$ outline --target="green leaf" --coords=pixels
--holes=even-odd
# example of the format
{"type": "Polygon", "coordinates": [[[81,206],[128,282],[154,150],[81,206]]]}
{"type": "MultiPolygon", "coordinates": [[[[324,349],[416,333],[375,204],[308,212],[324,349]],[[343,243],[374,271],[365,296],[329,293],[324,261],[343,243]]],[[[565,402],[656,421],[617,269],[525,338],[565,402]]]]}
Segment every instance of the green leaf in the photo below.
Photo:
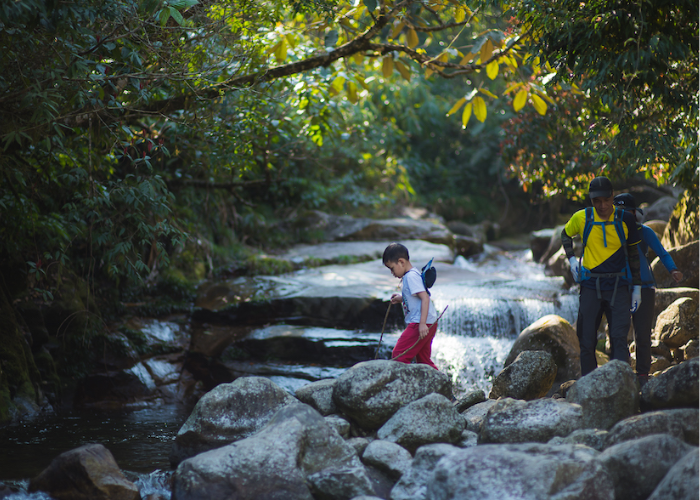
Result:
{"type": "Polygon", "coordinates": [[[182,15],[177,9],[173,7],[168,7],[170,14],[175,21],[180,25],[182,25],[184,20],[183,16],[182,15]]]}
{"type": "Polygon", "coordinates": [[[377,0],[363,0],[364,5],[365,5],[370,12],[373,12],[377,7],[377,0]]]}

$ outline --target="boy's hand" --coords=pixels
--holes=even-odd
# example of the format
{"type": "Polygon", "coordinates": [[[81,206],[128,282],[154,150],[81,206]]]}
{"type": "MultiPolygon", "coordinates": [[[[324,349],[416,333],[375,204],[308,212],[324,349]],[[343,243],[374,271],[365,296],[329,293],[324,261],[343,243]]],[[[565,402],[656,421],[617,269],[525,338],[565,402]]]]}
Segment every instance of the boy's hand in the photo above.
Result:
{"type": "Polygon", "coordinates": [[[429,329],[427,325],[423,323],[419,323],[419,335],[420,339],[424,339],[427,335],[429,331],[429,329]]]}
{"type": "Polygon", "coordinates": [[[402,295],[400,294],[396,293],[392,295],[390,300],[391,304],[397,304],[402,302],[402,295]]]}

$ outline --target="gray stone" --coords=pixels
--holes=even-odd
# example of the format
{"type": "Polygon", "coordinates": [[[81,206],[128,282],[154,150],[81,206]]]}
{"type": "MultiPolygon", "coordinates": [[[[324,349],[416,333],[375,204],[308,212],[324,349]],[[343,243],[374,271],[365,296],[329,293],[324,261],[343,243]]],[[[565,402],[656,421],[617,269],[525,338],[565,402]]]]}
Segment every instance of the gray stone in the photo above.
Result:
{"type": "Polygon", "coordinates": [[[377,433],[378,438],[397,443],[412,453],[420,446],[432,443],[456,443],[460,441],[465,425],[464,419],[457,411],[449,400],[442,395],[433,393],[426,396],[403,407],[380,428],[377,433]]]}
{"type": "Polygon", "coordinates": [[[295,391],[296,397],[302,402],[311,406],[324,416],[330,415],[336,413],[337,409],[332,399],[333,389],[335,383],[335,379],[324,379],[304,385],[295,391]]]}
{"type": "Polygon", "coordinates": [[[633,416],[619,422],[611,428],[606,441],[606,448],[623,442],[654,434],[667,434],[694,446],[698,446],[698,424],[700,417],[698,409],[683,409],[661,410],[633,416]]]}
{"type": "Polygon", "coordinates": [[[642,389],[641,394],[642,403],[646,408],[655,409],[689,407],[698,407],[699,397],[698,399],[699,385],[698,381],[699,373],[699,358],[694,358],[671,367],[664,372],[654,377],[651,377],[642,389]]]}
{"type": "Polygon", "coordinates": [[[697,500],[700,496],[700,491],[698,477],[700,473],[699,468],[699,455],[697,449],[690,451],[675,463],[647,500],[697,500]]]}
{"type": "Polygon", "coordinates": [[[427,445],[420,447],[417,451],[409,469],[402,476],[391,491],[390,500],[422,500],[426,499],[427,489],[428,482],[434,469],[441,458],[459,450],[456,446],[441,443],[427,445]]]}
{"type": "Polygon", "coordinates": [[[684,297],[688,297],[693,299],[695,303],[698,303],[700,296],[700,292],[697,288],[681,287],[675,287],[671,288],[660,288],[656,290],[654,305],[654,313],[652,325],[652,332],[655,330],[656,318],[670,305],[677,300],[684,297]]]}
{"type": "Polygon", "coordinates": [[[228,384],[220,384],[202,397],[198,402],[187,420],[176,435],[169,460],[174,467],[183,460],[203,452],[217,448],[250,436],[266,425],[279,409],[296,401],[294,397],[268,379],[261,377],[245,377],[228,384]]]}
{"type": "Polygon", "coordinates": [[[581,444],[594,449],[600,452],[604,450],[606,446],[608,431],[596,429],[579,429],[564,437],[554,437],[547,443],[552,445],[565,444],[581,444]]]}
{"type": "Polygon", "coordinates": [[[294,403],[279,410],[263,429],[254,435],[226,446],[209,451],[183,461],[172,476],[172,500],[201,500],[217,498],[258,499],[313,500],[307,482],[308,476],[330,468],[363,468],[355,450],[344,441],[316,410],[302,403],[294,403]]]}
{"type": "Polygon", "coordinates": [[[347,439],[349,436],[351,425],[347,420],[342,417],[338,415],[331,415],[323,417],[329,425],[337,431],[339,435],[345,439],[347,439]]]}
{"type": "Polygon", "coordinates": [[[368,445],[362,455],[362,461],[367,465],[373,466],[385,474],[394,481],[397,481],[406,470],[411,466],[412,458],[411,454],[401,446],[393,442],[381,440],[375,440],[368,445]]]}
{"type": "Polygon", "coordinates": [[[552,228],[537,230],[530,233],[530,241],[529,243],[533,261],[538,263],[547,250],[553,237],[555,236],[556,230],[552,228]]]}
{"type": "Polygon", "coordinates": [[[687,453],[693,449],[697,454],[697,449],[671,436],[664,434],[657,434],[618,444],[607,449],[598,456],[597,460],[605,469],[612,478],[615,486],[615,497],[630,500],[645,500],[650,496],[672,466],[687,453]]]}
{"type": "Polygon", "coordinates": [[[651,262],[651,269],[658,288],[665,288],[678,286],[683,287],[698,288],[699,284],[699,261],[698,257],[699,247],[698,239],[683,245],[671,248],[666,247],[670,256],[673,258],[674,262],[683,274],[683,279],[677,284],[658,257],[651,262]]]}
{"type": "Polygon", "coordinates": [[[364,452],[364,451],[369,444],[370,440],[366,438],[362,437],[352,437],[354,438],[347,439],[346,443],[354,449],[360,458],[364,452]]]}
{"type": "Polygon", "coordinates": [[[308,476],[307,481],[313,496],[314,500],[350,500],[356,496],[369,495],[373,495],[375,492],[371,481],[362,467],[337,467],[335,468],[328,468],[308,476]]]}
{"type": "Polygon", "coordinates": [[[465,426],[466,430],[469,430],[478,434],[482,428],[483,422],[490,408],[496,404],[496,400],[488,400],[481,403],[479,403],[471,407],[462,413],[462,415],[465,420],[465,426]]]}
{"type": "Polygon", "coordinates": [[[658,315],[654,332],[654,338],[662,342],[671,348],[678,348],[683,346],[691,340],[698,338],[698,302],[688,297],[684,297],[677,300],[670,305],[662,312],[658,315]]]}
{"type": "Polygon", "coordinates": [[[618,360],[613,360],[598,368],[581,378],[568,390],[566,398],[568,402],[581,405],[583,412],[583,423],[582,427],[608,430],[617,422],[635,414],[639,412],[639,386],[634,372],[628,364],[618,360]]]}
{"type": "Polygon", "coordinates": [[[479,443],[509,443],[538,442],[545,443],[555,436],[565,436],[582,427],[582,410],[580,406],[555,399],[541,399],[528,402],[506,398],[497,401],[495,405],[488,411],[479,434],[479,443]]]}
{"type": "Polygon", "coordinates": [[[499,373],[494,381],[489,398],[496,399],[503,397],[525,400],[531,400],[544,397],[551,389],[557,373],[557,367],[551,355],[544,351],[523,351],[508,365],[499,373]]]}
{"type": "Polygon", "coordinates": [[[471,431],[465,429],[462,433],[461,438],[457,446],[461,448],[466,448],[478,445],[478,433],[471,431]]]}
{"type": "Polygon", "coordinates": [[[454,405],[458,412],[462,413],[471,407],[479,403],[486,401],[484,390],[478,389],[470,392],[465,395],[459,399],[454,405]]]}
{"type": "Polygon", "coordinates": [[[437,393],[449,398],[452,393],[450,380],[446,375],[424,364],[406,364],[393,361],[376,360],[358,363],[337,378],[333,393],[333,400],[340,411],[354,420],[360,427],[370,430],[379,428],[402,407],[431,393],[437,393]]]}

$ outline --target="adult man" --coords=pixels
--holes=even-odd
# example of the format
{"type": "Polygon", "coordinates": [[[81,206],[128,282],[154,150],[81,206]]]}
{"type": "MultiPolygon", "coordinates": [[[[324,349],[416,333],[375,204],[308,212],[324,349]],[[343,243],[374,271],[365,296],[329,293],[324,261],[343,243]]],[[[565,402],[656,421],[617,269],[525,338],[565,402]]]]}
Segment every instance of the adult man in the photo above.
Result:
{"type": "Polygon", "coordinates": [[[609,312],[608,322],[613,354],[613,358],[629,362],[627,336],[630,325],[630,312],[636,311],[641,302],[641,287],[640,262],[637,246],[641,240],[633,213],[613,207],[613,188],[609,178],[600,176],[593,179],[589,186],[589,194],[593,207],[576,212],[567,223],[561,234],[563,246],[570,264],[574,280],[581,283],[577,326],[580,349],[581,373],[585,376],[597,367],[595,352],[597,341],[597,327],[596,320],[599,310],[603,309],[609,312]],[[584,246],[581,260],[575,258],[572,237],[579,235],[584,246]],[[631,295],[629,288],[633,284],[631,295]]]}

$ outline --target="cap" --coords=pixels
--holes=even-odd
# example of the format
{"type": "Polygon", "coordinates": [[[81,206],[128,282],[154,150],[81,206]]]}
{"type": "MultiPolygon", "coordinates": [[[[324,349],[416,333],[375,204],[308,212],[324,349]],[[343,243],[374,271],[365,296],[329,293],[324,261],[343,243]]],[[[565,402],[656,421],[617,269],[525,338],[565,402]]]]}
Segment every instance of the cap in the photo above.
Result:
{"type": "Polygon", "coordinates": [[[608,197],[612,196],[613,192],[613,187],[611,181],[606,177],[603,176],[594,178],[590,183],[589,188],[589,196],[591,199],[601,197],[608,197]]]}
{"type": "Polygon", "coordinates": [[[639,211],[643,216],[643,211],[636,207],[636,203],[634,197],[629,193],[622,193],[615,196],[613,203],[613,205],[622,207],[623,209],[639,211]]]}

